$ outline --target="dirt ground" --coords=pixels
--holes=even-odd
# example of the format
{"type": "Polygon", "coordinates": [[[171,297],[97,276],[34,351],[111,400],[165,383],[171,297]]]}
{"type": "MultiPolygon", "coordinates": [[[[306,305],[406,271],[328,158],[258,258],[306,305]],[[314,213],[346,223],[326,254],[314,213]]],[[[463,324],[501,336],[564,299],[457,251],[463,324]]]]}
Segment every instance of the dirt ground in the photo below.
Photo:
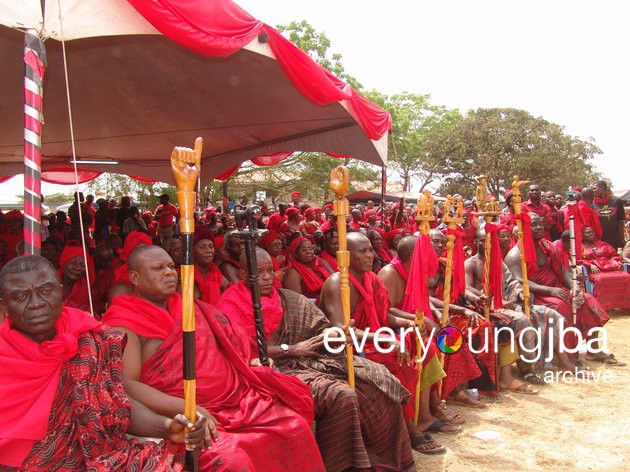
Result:
{"type": "Polygon", "coordinates": [[[611,367],[591,362],[585,362],[599,377],[598,383],[592,378],[588,381],[550,383],[539,388],[540,394],[536,396],[527,396],[511,393],[502,393],[495,399],[486,400],[489,406],[484,410],[449,406],[449,408],[464,415],[467,421],[458,435],[434,434],[434,438],[449,449],[445,454],[431,456],[414,452],[417,471],[455,471],[554,470],[630,470],[630,345],[627,339],[630,328],[630,316],[612,315],[607,325],[609,350],[619,359],[628,363],[627,367],[611,367]],[[474,436],[484,432],[499,433],[496,439],[484,440],[474,436]]]}

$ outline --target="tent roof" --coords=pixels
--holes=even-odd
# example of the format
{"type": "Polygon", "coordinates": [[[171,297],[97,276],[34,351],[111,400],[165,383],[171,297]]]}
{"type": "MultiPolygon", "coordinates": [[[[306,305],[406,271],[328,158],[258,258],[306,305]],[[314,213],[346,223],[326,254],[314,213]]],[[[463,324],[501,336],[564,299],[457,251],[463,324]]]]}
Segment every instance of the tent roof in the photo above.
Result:
{"type": "MultiPolygon", "coordinates": [[[[202,180],[204,184],[233,166],[260,155],[288,151],[315,151],[337,153],[379,165],[386,163],[387,130],[391,124],[389,115],[328,74],[274,30],[249,16],[228,0],[208,2],[214,10],[203,17],[213,24],[196,25],[203,34],[199,43],[188,44],[191,34],[184,30],[180,45],[162,34],[126,2],[121,0],[68,0],[63,3],[63,26],[58,23],[57,1],[46,2],[46,24],[44,34],[53,38],[63,35],[72,40],[66,43],[69,81],[77,159],[118,161],[117,165],[80,165],[84,169],[122,173],[173,183],[169,157],[174,145],[192,146],[196,136],[203,136],[202,180]],[[228,31],[219,44],[227,58],[194,53],[190,48],[213,54],[218,50],[208,50],[208,30],[214,27],[225,30],[224,18],[209,18],[210,13],[224,12],[230,18],[240,15],[236,26],[247,33],[228,37],[235,29],[228,31]],[[143,33],[74,39],[85,35],[143,33]],[[329,95],[318,96],[322,90],[329,95]]],[[[23,169],[23,32],[0,25],[0,63],[4,66],[0,100],[3,118],[0,122],[0,176],[21,173],[23,169]]],[[[42,141],[42,168],[71,168],[71,145],[63,66],[60,42],[50,39],[45,42],[48,64],[44,80],[44,127],[42,141]]],[[[36,13],[39,0],[26,2],[24,10],[13,8],[14,0],[0,0],[0,22],[13,28],[21,25],[39,27],[36,13]]],[[[151,8],[160,1],[130,0],[156,26],[151,8]]],[[[184,9],[185,0],[169,0],[184,9]]]]}

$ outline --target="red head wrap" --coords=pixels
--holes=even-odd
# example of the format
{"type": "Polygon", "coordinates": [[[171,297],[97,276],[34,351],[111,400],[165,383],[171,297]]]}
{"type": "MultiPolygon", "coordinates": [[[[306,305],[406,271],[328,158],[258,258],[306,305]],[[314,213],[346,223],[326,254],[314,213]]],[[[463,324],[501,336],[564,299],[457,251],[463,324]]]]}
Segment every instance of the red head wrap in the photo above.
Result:
{"type": "Polygon", "coordinates": [[[285,215],[288,217],[292,217],[292,216],[300,214],[300,210],[298,208],[294,207],[291,207],[286,210],[285,215]]]}
{"type": "Polygon", "coordinates": [[[304,213],[306,215],[315,214],[315,208],[311,207],[310,207],[306,209],[304,213]]]}
{"type": "Polygon", "coordinates": [[[71,244],[67,244],[62,251],[59,260],[60,267],[62,267],[71,259],[78,256],[83,257],[83,249],[79,242],[79,245],[71,244]]]}
{"type": "Polygon", "coordinates": [[[220,247],[224,244],[224,235],[216,235],[214,238],[214,245],[215,249],[219,248],[220,247]]]}
{"type": "Polygon", "coordinates": [[[205,228],[201,227],[203,228],[197,229],[195,230],[194,235],[194,244],[195,244],[202,240],[209,240],[214,241],[214,237],[213,233],[209,230],[205,228]]]}
{"type": "Polygon", "coordinates": [[[147,245],[152,245],[153,243],[151,239],[147,234],[141,232],[135,231],[131,231],[127,236],[123,248],[118,250],[120,253],[120,259],[126,262],[134,248],[140,244],[147,245]]]}
{"type": "Polygon", "coordinates": [[[274,231],[269,231],[266,235],[262,237],[260,241],[260,245],[262,248],[266,248],[270,246],[275,240],[282,240],[282,236],[278,232],[274,231]]]}
{"type": "Polygon", "coordinates": [[[299,237],[295,239],[291,242],[290,249],[291,254],[295,255],[299,244],[305,241],[310,242],[307,238],[303,237],[299,237]]]}
{"type": "Polygon", "coordinates": [[[301,194],[300,192],[296,190],[296,191],[291,192],[291,197],[293,200],[293,197],[297,195],[300,199],[301,198],[301,194]]]}

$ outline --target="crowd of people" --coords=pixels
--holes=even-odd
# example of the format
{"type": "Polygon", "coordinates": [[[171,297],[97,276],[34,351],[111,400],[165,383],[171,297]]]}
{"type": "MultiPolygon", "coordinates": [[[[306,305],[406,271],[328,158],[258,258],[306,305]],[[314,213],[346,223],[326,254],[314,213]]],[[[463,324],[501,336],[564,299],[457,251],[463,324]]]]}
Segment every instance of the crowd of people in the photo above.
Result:
{"type": "Polygon", "coordinates": [[[331,202],[318,207],[303,202],[299,191],[291,193],[291,202],[268,206],[263,201],[253,214],[263,232],[255,250],[270,368],[261,364],[243,241],[236,231],[236,215],[209,207],[197,213],[193,245],[196,334],[197,416],[191,424],[183,415],[181,287],[182,242],[178,226],[179,212],[165,193],[155,211],[140,211],[127,196],[117,201],[78,194],[67,214],[61,211],[44,216],[41,256],[21,256],[23,216],[17,209],[0,216],[0,414],[6,427],[0,434],[0,470],[91,470],[183,470],[184,442],[199,452],[200,470],[329,471],[366,470],[415,471],[413,451],[433,455],[447,450],[432,434],[455,434],[465,428],[466,416],[449,405],[486,409],[484,397],[508,393],[536,396],[544,386],[544,372],[552,370],[569,373],[588,368],[584,360],[622,367],[625,363],[599,347],[597,336],[615,310],[630,312],[630,275],[623,265],[630,262],[623,205],[601,180],[566,197],[530,184],[520,215],[515,212],[512,192],[505,193],[505,207],[491,224],[478,215],[481,202],[463,199],[463,221],[455,231],[442,219],[454,209],[437,201],[428,238],[419,237],[414,208],[404,202],[376,205],[371,201],[353,206],[346,220],[349,267],[351,327],[365,345],[354,354],[355,389],[348,386],[348,367],[341,349],[328,349],[324,341],[333,328],[344,327],[338,258],[338,224],[331,202]],[[407,329],[418,326],[406,285],[426,285],[422,353],[401,336],[391,339],[388,354],[377,348],[374,332],[380,328],[407,329]],[[432,334],[447,324],[469,334],[456,354],[442,355],[432,334]],[[434,262],[434,270],[423,282],[413,277],[415,253],[434,262]],[[570,219],[574,222],[576,261],[581,273],[572,277],[570,219]],[[447,281],[447,240],[455,236],[452,278],[447,281]],[[521,251],[524,246],[531,301],[526,307],[521,251]],[[491,287],[484,286],[486,266],[498,273],[491,287]],[[160,442],[139,442],[129,434],[165,439],[160,442]],[[486,236],[490,235],[495,246],[487,264],[486,236]],[[584,357],[575,348],[582,339],[591,347],[584,357]],[[517,244],[519,221],[524,229],[524,244],[517,244]],[[419,398],[418,421],[414,420],[417,394],[419,398]],[[421,374],[416,367],[416,355],[422,359],[421,374]],[[558,326],[578,328],[563,332],[558,326]]]}

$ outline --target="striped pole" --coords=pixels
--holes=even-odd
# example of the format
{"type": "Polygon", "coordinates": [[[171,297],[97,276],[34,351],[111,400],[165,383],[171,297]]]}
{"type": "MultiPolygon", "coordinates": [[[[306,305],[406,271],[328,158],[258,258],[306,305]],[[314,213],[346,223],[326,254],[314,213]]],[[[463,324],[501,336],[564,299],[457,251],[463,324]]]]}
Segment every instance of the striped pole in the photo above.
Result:
{"type": "Polygon", "coordinates": [[[46,57],[43,43],[35,30],[30,29],[25,32],[24,60],[25,64],[24,87],[24,227],[24,252],[28,255],[39,255],[41,250],[41,151],[43,88],[43,78],[46,65],[46,57]]]}
{"type": "MultiPolygon", "coordinates": [[[[203,141],[200,137],[195,140],[194,149],[175,147],[171,155],[171,165],[178,189],[177,196],[180,213],[180,229],[182,241],[182,257],[181,272],[182,298],[183,364],[184,404],[184,414],[192,422],[196,421],[196,355],[194,292],[194,262],[193,258],[194,214],[196,195],[194,191],[196,182],[200,172],[200,164],[203,141]]],[[[187,446],[185,471],[196,472],[198,468],[198,452],[187,446]]]]}

